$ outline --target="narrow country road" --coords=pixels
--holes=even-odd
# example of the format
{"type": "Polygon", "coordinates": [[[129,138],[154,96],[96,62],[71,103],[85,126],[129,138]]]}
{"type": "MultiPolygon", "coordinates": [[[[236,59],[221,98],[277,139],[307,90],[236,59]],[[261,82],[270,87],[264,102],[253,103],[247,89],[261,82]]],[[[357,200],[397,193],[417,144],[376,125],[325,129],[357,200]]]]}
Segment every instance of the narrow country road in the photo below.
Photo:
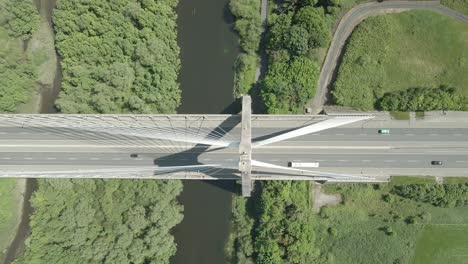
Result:
{"type": "Polygon", "coordinates": [[[337,69],[337,62],[343,50],[346,41],[356,26],[365,19],[371,16],[391,12],[399,12],[408,10],[419,9],[431,10],[441,13],[468,23],[468,17],[460,13],[441,5],[438,1],[390,1],[381,3],[375,2],[362,4],[355,7],[348,11],[342,18],[335,32],[320,74],[319,81],[316,94],[310,105],[312,114],[318,114],[322,109],[327,99],[328,89],[330,87],[332,78],[337,69]]]}

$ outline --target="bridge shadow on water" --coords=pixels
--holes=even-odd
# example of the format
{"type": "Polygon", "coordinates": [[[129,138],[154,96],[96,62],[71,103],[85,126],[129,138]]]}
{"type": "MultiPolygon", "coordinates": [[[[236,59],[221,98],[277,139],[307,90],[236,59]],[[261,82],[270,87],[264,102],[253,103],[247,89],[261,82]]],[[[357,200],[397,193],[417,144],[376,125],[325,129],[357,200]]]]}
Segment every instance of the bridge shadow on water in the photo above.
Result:
{"type": "MultiPolygon", "coordinates": [[[[207,150],[212,146],[203,144],[197,144],[192,147],[184,151],[163,156],[160,157],[153,160],[153,164],[162,167],[171,166],[200,165],[209,164],[211,163],[204,163],[200,162],[200,155],[204,153],[215,151],[218,150],[207,150]]],[[[240,189],[237,185],[232,183],[232,178],[240,178],[237,169],[218,168],[213,167],[207,170],[207,174],[212,174],[216,175],[217,180],[200,180],[204,183],[209,184],[231,193],[238,193],[240,189]]],[[[226,118],[218,127],[211,130],[205,137],[219,137],[219,135],[224,135],[228,133],[239,124],[240,118],[233,116],[226,118]]],[[[241,99],[237,99],[222,111],[221,114],[226,114],[239,113],[241,110],[241,99]]],[[[213,162],[212,164],[218,164],[222,162],[213,162]]],[[[189,170],[195,172],[198,170],[189,170]]],[[[236,159],[234,162],[238,162],[236,159]]]]}

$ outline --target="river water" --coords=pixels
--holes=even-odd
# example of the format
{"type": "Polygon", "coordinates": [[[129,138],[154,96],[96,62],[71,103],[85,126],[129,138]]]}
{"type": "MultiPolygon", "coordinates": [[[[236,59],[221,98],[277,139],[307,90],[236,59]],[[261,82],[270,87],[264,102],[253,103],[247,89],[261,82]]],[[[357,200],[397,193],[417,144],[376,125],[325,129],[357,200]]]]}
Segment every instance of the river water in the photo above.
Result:
{"type": "MultiPolygon", "coordinates": [[[[182,93],[182,103],[177,112],[181,114],[203,114],[234,113],[233,82],[233,68],[235,59],[239,52],[236,35],[232,30],[233,19],[230,14],[228,7],[228,0],[188,0],[179,2],[178,11],[178,42],[181,49],[181,69],[179,80],[182,93]]],[[[224,251],[225,242],[228,236],[231,207],[232,192],[235,183],[231,181],[184,181],[184,189],[178,200],[184,205],[184,220],[174,228],[173,232],[177,245],[177,253],[170,261],[174,264],[198,264],[225,263],[226,259],[224,251]]]]}

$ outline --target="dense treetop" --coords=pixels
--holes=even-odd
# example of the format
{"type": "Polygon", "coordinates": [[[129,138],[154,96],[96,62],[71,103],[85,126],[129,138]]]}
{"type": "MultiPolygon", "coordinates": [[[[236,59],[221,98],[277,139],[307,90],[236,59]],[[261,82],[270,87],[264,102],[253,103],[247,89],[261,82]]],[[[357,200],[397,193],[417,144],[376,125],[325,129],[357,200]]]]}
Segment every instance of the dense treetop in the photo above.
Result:
{"type": "Polygon", "coordinates": [[[25,40],[31,38],[33,32],[37,30],[39,26],[40,18],[32,0],[4,0],[4,11],[2,25],[8,30],[8,34],[13,37],[18,38],[25,40]]]}
{"type": "Polygon", "coordinates": [[[39,181],[39,189],[35,192],[31,201],[35,210],[30,222],[32,233],[27,242],[27,251],[14,263],[77,263],[168,263],[169,257],[175,253],[176,249],[173,238],[169,233],[170,229],[182,220],[181,207],[174,198],[180,193],[182,186],[180,181],[148,181],[140,180],[136,181],[114,180],[79,180],[60,179],[39,181]]]}
{"type": "Polygon", "coordinates": [[[148,0],[140,1],[123,0],[117,1],[77,1],[65,0],[59,1],[54,14],[57,48],[62,59],[63,89],[57,104],[62,112],[85,113],[124,113],[128,112],[143,113],[173,113],[180,102],[180,93],[177,79],[180,66],[179,51],[176,40],[176,15],[174,11],[177,0],[161,1],[148,0]]]}

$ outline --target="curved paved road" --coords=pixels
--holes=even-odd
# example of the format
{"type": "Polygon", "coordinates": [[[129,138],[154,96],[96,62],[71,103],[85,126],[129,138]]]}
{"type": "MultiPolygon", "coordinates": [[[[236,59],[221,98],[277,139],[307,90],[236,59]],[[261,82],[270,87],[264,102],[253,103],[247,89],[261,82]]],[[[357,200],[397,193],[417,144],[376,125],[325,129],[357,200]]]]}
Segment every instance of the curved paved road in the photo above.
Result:
{"type": "Polygon", "coordinates": [[[468,24],[468,17],[460,13],[446,7],[440,5],[439,1],[389,1],[380,3],[376,2],[369,3],[358,5],[347,12],[340,22],[335,32],[325,60],[321,70],[317,91],[311,105],[312,113],[316,114],[321,111],[326,100],[327,92],[330,82],[335,71],[336,65],[345,43],[355,27],[366,18],[375,15],[391,12],[398,12],[415,9],[424,9],[438,12],[460,20],[468,24]]]}

